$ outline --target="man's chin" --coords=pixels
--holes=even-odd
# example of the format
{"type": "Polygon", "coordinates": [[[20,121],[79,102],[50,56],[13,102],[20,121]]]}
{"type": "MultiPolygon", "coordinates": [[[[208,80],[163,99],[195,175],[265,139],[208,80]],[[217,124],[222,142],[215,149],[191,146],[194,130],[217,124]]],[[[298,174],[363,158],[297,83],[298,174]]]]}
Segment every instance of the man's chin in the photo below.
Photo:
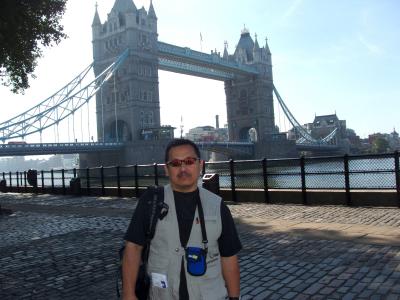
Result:
{"type": "Polygon", "coordinates": [[[187,192],[193,191],[197,189],[197,183],[193,184],[194,183],[178,183],[173,185],[174,190],[178,191],[187,192]]]}

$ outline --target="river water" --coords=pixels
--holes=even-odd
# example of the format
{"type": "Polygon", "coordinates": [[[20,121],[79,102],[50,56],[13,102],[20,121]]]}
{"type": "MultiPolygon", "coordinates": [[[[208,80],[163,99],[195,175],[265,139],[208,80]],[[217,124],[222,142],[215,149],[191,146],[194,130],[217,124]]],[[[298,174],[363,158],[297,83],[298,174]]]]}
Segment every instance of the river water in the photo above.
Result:
{"type": "MultiPolygon", "coordinates": [[[[383,157],[385,158],[349,159],[349,183],[351,189],[396,189],[395,164],[393,158],[383,157]]],[[[305,181],[307,189],[345,189],[344,167],[343,158],[335,159],[319,159],[305,162],[305,181]]],[[[267,173],[268,189],[302,189],[301,170],[298,160],[290,160],[268,162],[267,173]]],[[[236,188],[264,189],[264,182],[261,161],[235,161],[234,179],[236,188]]],[[[228,162],[206,163],[206,173],[219,173],[220,187],[225,188],[232,188],[230,170],[228,162]]],[[[153,167],[141,171],[139,166],[139,186],[154,185],[153,167]]],[[[128,187],[134,186],[134,173],[133,168],[125,168],[121,180],[121,186],[128,187]]],[[[111,168],[106,175],[105,187],[117,186],[116,172],[111,168]]],[[[99,169],[91,171],[90,187],[101,186],[99,169]]],[[[62,187],[62,176],[60,170],[54,170],[54,186],[62,187]]],[[[69,170],[64,173],[65,186],[69,187],[70,179],[74,177],[73,172],[69,170]]],[[[44,174],[44,186],[51,186],[51,173],[47,170],[44,174]]],[[[161,185],[167,182],[166,177],[160,176],[159,181],[161,185]]],[[[16,187],[16,174],[12,174],[12,185],[16,187]]],[[[86,187],[85,173],[83,171],[82,186],[86,187]]],[[[38,171],[38,186],[42,185],[41,175],[38,171]]],[[[24,187],[24,180],[19,177],[19,185],[24,187]]],[[[7,173],[5,179],[9,182],[9,177],[7,173]]]]}

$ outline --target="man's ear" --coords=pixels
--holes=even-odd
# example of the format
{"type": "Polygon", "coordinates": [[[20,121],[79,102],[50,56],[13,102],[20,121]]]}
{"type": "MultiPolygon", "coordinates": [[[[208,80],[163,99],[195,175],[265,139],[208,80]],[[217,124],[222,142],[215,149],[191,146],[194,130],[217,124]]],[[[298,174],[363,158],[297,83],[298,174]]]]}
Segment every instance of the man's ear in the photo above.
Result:
{"type": "Polygon", "coordinates": [[[170,177],[169,176],[169,174],[167,164],[165,164],[164,167],[165,172],[166,176],[170,177]]]}
{"type": "Polygon", "coordinates": [[[204,163],[205,165],[205,161],[200,159],[200,174],[202,174],[204,163]]]}

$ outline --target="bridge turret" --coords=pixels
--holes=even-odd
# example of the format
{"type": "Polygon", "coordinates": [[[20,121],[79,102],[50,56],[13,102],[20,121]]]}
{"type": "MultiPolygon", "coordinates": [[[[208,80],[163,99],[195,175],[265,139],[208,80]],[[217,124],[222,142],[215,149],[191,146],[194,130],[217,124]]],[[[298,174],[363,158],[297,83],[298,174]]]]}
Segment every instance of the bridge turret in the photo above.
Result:
{"type": "Polygon", "coordinates": [[[232,57],[238,63],[250,65],[258,70],[258,75],[253,75],[245,76],[235,75],[235,79],[225,81],[225,91],[227,99],[227,111],[229,134],[230,141],[250,141],[250,132],[252,132],[258,142],[265,142],[273,139],[273,135],[275,131],[273,95],[272,67],[270,63],[270,52],[267,56],[269,49],[260,48],[256,37],[254,42],[251,37],[248,29],[244,28],[241,33],[240,39],[232,57]]]}
{"type": "Polygon", "coordinates": [[[234,57],[236,61],[243,63],[251,63],[253,60],[253,53],[254,43],[247,28],[244,28],[241,33],[241,36],[237,46],[234,53],[234,57]]]}
{"type": "Polygon", "coordinates": [[[269,47],[268,44],[268,40],[266,37],[265,41],[266,41],[264,50],[265,60],[268,65],[272,66],[271,56],[271,52],[269,47]]]}
{"type": "MultiPolygon", "coordinates": [[[[125,49],[129,48],[129,55],[125,61],[120,67],[116,75],[115,88],[113,84],[104,86],[101,93],[96,94],[97,122],[97,133],[100,141],[119,141],[130,142],[140,140],[145,129],[160,128],[160,114],[158,80],[158,69],[157,18],[151,1],[148,13],[144,7],[137,9],[132,0],[115,0],[113,7],[108,14],[107,19],[101,27],[100,38],[94,44],[94,53],[99,53],[95,58],[94,72],[97,76],[104,68],[108,66],[110,61],[122,53],[125,49]]],[[[97,27],[99,22],[96,21],[97,27]]]]}
{"type": "Polygon", "coordinates": [[[229,56],[227,48],[228,48],[228,44],[226,40],[224,43],[224,46],[223,59],[228,60],[229,60],[229,56]]]}
{"type": "Polygon", "coordinates": [[[153,4],[151,0],[148,12],[148,20],[153,32],[157,32],[157,18],[153,4]]]}
{"type": "Polygon", "coordinates": [[[262,60],[261,50],[258,43],[257,38],[257,34],[255,34],[255,40],[253,50],[253,54],[254,62],[261,62],[262,60]]]}
{"type": "Polygon", "coordinates": [[[95,9],[95,13],[92,24],[92,28],[96,28],[100,27],[101,29],[101,23],[100,18],[98,12],[98,6],[96,3],[95,9]]]}
{"type": "Polygon", "coordinates": [[[152,0],[150,2],[150,4],[148,14],[149,18],[156,19],[157,19],[157,18],[154,8],[152,1],[152,0]]]}
{"type": "Polygon", "coordinates": [[[102,26],[98,12],[98,7],[97,2],[95,8],[95,13],[92,24],[92,35],[93,41],[92,39],[93,47],[93,56],[94,60],[99,57],[100,54],[101,56],[100,49],[100,39],[102,28],[102,26]]]}

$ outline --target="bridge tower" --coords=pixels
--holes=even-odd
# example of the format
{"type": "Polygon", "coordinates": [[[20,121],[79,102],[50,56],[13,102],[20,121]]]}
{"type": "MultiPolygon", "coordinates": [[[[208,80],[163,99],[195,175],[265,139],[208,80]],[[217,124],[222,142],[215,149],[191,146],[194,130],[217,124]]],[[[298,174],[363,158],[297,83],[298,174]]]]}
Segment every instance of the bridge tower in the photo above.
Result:
{"type": "Polygon", "coordinates": [[[250,138],[249,129],[254,140],[254,134],[258,142],[271,140],[272,134],[275,133],[275,127],[273,101],[273,83],[271,55],[267,42],[264,47],[260,47],[256,36],[254,42],[248,30],[245,27],[242,31],[240,39],[233,55],[229,55],[227,49],[227,45],[225,45],[224,54],[224,59],[238,62],[240,64],[253,66],[259,71],[259,75],[248,76],[246,77],[235,75],[235,79],[225,81],[225,88],[227,108],[227,115],[230,141],[249,141],[250,138]]]}
{"type": "Polygon", "coordinates": [[[119,55],[128,48],[130,52],[128,57],[112,79],[96,94],[97,132],[99,141],[110,141],[131,142],[139,140],[143,129],[160,127],[160,114],[158,76],[158,48],[157,17],[151,1],[148,13],[143,7],[138,10],[132,0],[115,0],[114,5],[107,17],[105,22],[101,23],[97,8],[93,20],[92,27],[94,70],[96,76],[100,73],[119,55]]]}

